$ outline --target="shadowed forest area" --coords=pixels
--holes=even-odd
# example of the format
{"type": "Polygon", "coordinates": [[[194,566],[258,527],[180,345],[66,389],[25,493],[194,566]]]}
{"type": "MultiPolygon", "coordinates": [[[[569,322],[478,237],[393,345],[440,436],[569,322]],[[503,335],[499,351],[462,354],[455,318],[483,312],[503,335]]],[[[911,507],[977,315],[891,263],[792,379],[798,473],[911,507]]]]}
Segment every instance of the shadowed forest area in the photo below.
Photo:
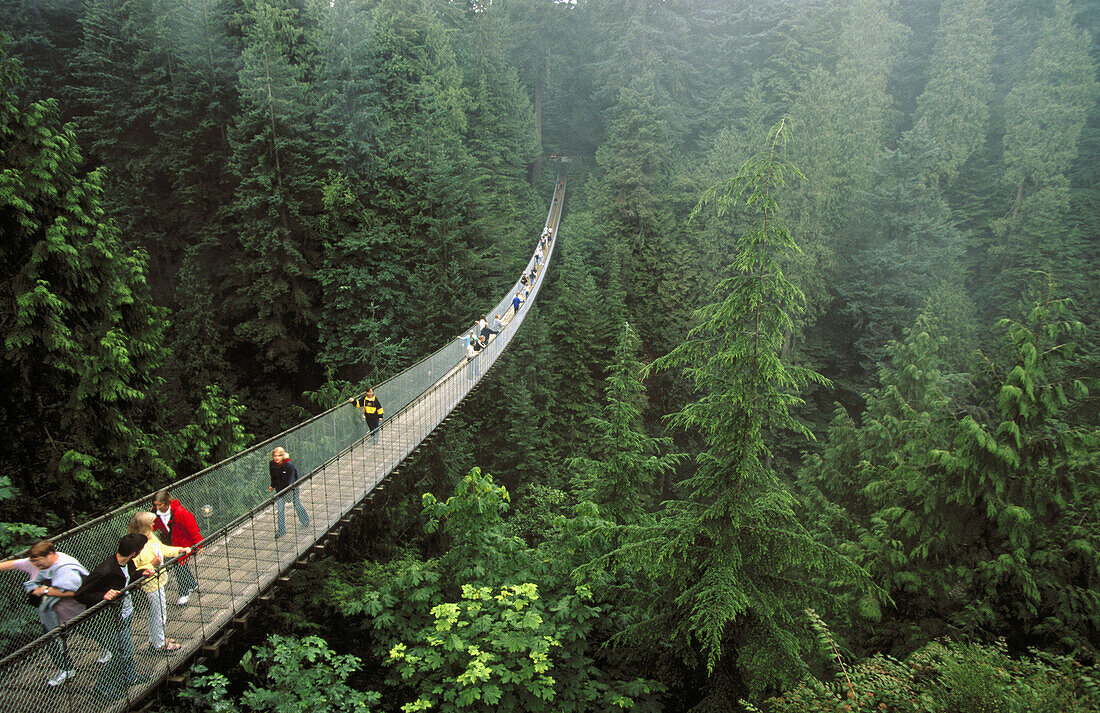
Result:
{"type": "Polygon", "coordinates": [[[161,694],[156,711],[716,711],[1081,712],[1100,710],[1100,48],[1097,0],[585,0],[0,0],[0,238],[3,350],[0,409],[8,453],[0,482],[0,546],[10,553],[225,458],[391,376],[465,330],[511,286],[534,247],[557,170],[568,168],[566,210],[544,291],[500,365],[401,475],[368,535],[297,572],[240,648],[243,658],[197,669],[182,694],[161,694]]]}

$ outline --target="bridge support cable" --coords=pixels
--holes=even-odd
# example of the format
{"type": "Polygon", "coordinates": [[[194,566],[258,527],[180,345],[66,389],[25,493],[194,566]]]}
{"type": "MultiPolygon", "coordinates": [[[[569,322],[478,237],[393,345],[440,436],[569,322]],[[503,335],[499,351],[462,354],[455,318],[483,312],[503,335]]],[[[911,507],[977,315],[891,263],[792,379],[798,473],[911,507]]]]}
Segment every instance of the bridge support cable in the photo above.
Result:
{"type": "MultiPolygon", "coordinates": [[[[406,370],[374,387],[388,414],[375,435],[368,433],[354,405],[345,403],[170,486],[171,495],[195,513],[204,537],[201,549],[187,562],[199,585],[185,606],[176,606],[176,560],[166,563],[167,635],[181,643],[177,652],[150,650],[146,632],[147,597],[139,581],[128,587],[134,613],[123,618],[121,599],[99,604],[41,637],[35,610],[23,603],[18,573],[0,572],[0,635],[7,634],[9,646],[21,636],[30,642],[0,659],[0,698],[6,713],[125,711],[211,641],[370,495],[453,411],[493,366],[522,324],[541,287],[554,250],[565,191],[564,177],[557,180],[544,227],[550,230],[551,239],[524,306],[512,314],[512,299],[522,284],[517,281],[490,313],[505,316],[503,329],[475,359],[467,361],[463,338],[458,338],[406,370]],[[291,487],[272,496],[268,491],[268,462],[273,447],[284,447],[304,477],[291,487]],[[285,512],[286,535],[276,538],[276,521],[280,501],[285,512]],[[46,683],[60,671],[74,672],[51,686],[46,683]],[[309,520],[299,520],[296,496],[309,520]]],[[[134,511],[153,509],[151,494],[51,539],[59,551],[73,555],[90,570],[111,553],[134,511]]],[[[528,275],[537,264],[533,253],[523,271],[528,275]]]]}

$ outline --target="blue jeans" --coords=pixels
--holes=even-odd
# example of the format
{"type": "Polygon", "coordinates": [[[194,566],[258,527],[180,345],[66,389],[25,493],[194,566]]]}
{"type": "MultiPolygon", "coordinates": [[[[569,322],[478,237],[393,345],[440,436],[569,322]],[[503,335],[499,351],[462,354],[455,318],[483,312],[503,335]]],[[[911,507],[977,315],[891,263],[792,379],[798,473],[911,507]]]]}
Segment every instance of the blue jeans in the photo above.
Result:
{"type": "Polygon", "coordinates": [[[116,629],[110,633],[109,643],[113,656],[101,669],[94,688],[95,692],[107,700],[116,700],[123,697],[131,684],[135,681],[136,675],[134,659],[133,635],[130,615],[124,618],[119,615],[117,608],[113,608],[104,618],[107,625],[116,629]]]}
{"type": "Polygon", "coordinates": [[[302,525],[305,526],[309,524],[309,516],[300,500],[299,490],[295,487],[291,492],[276,499],[277,519],[277,526],[276,537],[280,537],[285,534],[286,530],[285,523],[285,503],[287,499],[292,498],[298,518],[302,525]]]}

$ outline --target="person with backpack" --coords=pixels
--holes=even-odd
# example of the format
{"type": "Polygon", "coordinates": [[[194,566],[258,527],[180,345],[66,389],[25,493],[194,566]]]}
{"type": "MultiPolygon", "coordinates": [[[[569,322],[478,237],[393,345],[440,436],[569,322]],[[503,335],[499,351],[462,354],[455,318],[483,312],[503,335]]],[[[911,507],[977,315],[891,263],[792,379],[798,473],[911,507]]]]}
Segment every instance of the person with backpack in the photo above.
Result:
{"type": "Polygon", "coordinates": [[[361,412],[362,417],[375,445],[379,442],[379,426],[384,414],[384,410],[380,402],[376,397],[372,388],[368,387],[363,397],[359,399],[349,399],[361,412]]]}

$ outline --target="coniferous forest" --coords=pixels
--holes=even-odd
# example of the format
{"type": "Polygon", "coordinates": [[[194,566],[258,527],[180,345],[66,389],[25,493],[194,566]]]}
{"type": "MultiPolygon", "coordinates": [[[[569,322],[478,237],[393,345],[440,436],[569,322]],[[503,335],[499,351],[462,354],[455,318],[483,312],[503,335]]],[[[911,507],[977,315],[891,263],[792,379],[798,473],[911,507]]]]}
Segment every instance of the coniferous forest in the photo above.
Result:
{"type": "Polygon", "coordinates": [[[0,479],[0,545],[10,553],[225,458],[395,374],[469,327],[513,282],[534,246],[557,170],[567,165],[570,191],[546,288],[502,363],[401,475],[377,520],[349,547],[295,574],[234,658],[194,671],[186,689],[156,702],[159,711],[718,711],[1083,712],[1100,708],[1100,1],[1058,0],[0,0],[0,239],[3,340],[0,411],[8,455],[0,479]]]}

